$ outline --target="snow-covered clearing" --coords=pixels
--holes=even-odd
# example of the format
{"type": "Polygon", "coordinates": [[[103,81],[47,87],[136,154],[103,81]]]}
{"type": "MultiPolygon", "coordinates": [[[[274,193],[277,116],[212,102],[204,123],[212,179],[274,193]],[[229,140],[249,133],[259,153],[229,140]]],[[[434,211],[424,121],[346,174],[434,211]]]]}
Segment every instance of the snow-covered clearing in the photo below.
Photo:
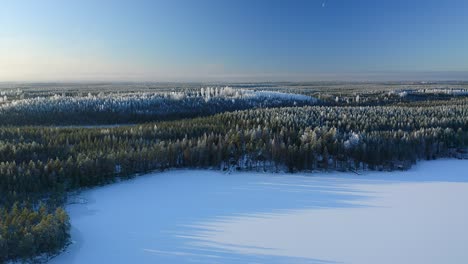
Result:
{"type": "Polygon", "coordinates": [[[83,192],[79,195],[86,200],[87,204],[72,204],[67,207],[71,217],[73,243],[64,253],[53,259],[50,263],[361,263],[412,263],[468,263],[468,211],[465,206],[468,199],[468,160],[440,160],[428,162],[422,162],[407,172],[368,172],[363,175],[347,173],[284,174],[258,173],[240,173],[226,174],[215,171],[191,170],[178,170],[144,176],[131,180],[83,192]]]}

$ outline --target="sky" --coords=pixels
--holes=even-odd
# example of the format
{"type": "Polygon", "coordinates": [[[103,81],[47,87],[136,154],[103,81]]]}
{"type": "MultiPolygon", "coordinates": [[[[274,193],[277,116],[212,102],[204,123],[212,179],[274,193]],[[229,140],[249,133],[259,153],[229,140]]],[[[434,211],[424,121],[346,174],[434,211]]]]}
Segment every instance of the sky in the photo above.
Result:
{"type": "Polygon", "coordinates": [[[108,0],[0,0],[0,81],[240,81],[396,80],[468,80],[468,0],[226,0],[134,0],[130,1],[108,0]]]}

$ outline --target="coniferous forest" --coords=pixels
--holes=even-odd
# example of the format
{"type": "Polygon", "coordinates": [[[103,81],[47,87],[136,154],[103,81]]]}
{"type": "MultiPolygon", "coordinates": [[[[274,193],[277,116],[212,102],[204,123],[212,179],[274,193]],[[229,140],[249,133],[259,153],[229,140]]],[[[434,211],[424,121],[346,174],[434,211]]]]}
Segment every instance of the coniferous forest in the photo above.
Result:
{"type": "Polygon", "coordinates": [[[428,160],[446,157],[465,158],[468,144],[468,85],[463,83],[388,83],[384,84],[308,83],[233,84],[229,87],[210,87],[196,84],[173,88],[156,84],[141,86],[135,84],[121,85],[114,89],[111,85],[91,87],[44,85],[30,85],[10,84],[2,86],[0,101],[0,263],[11,260],[36,261],[38,256],[53,256],[68,244],[70,224],[63,207],[67,202],[67,194],[76,190],[110,183],[152,171],[160,171],[176,168],[204,168],[228,171],[245,170],[287,172],[331,170],[359,172],[365,170],[403,170],[420,160],[428,160]]]}

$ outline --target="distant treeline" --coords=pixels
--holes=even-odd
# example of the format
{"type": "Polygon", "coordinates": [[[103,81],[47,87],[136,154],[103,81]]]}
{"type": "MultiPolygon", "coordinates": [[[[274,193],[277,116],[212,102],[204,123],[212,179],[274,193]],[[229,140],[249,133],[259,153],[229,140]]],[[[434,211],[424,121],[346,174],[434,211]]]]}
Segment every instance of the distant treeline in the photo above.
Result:
{"type": "Polygon", "coordinates": [[[52,96],[10,100],[8,96],[0,97],[0,124],[4,126],[43,125],[80,125],[140,123],[198,117],[230,111],[258,108],[313,105],[318,101],[312,97],[296,94],[238,89],[227,87],[207,87],[196,91],[156,93],[134,93],[120,94],[116,93],[81,96],[65,96],[56,94],[52,96]]]}

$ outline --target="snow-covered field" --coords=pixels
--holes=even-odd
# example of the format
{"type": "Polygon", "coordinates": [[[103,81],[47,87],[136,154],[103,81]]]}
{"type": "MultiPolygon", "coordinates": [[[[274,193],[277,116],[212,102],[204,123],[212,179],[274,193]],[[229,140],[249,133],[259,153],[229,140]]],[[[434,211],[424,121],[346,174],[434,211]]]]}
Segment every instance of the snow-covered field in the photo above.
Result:
{"type": "Polygon", "coordinates": [[[132,180],[90,190],[79,194],[88,203],[69,205],[67,209],[71,215],[73,244],[64,253],[53,259],[50,263],[357,263],[361,264],[390,263],[428,264],[433,263],[468,263],[468,211],[466,205],[468,201],[468,160],[440,160],[428,162],[421,162],[408,172],[368,172],[363,175],[344,173],[287,174],[241,173],[225,174],[221,172],[196,170],[180,170],[143,176],[132,180]]]}

